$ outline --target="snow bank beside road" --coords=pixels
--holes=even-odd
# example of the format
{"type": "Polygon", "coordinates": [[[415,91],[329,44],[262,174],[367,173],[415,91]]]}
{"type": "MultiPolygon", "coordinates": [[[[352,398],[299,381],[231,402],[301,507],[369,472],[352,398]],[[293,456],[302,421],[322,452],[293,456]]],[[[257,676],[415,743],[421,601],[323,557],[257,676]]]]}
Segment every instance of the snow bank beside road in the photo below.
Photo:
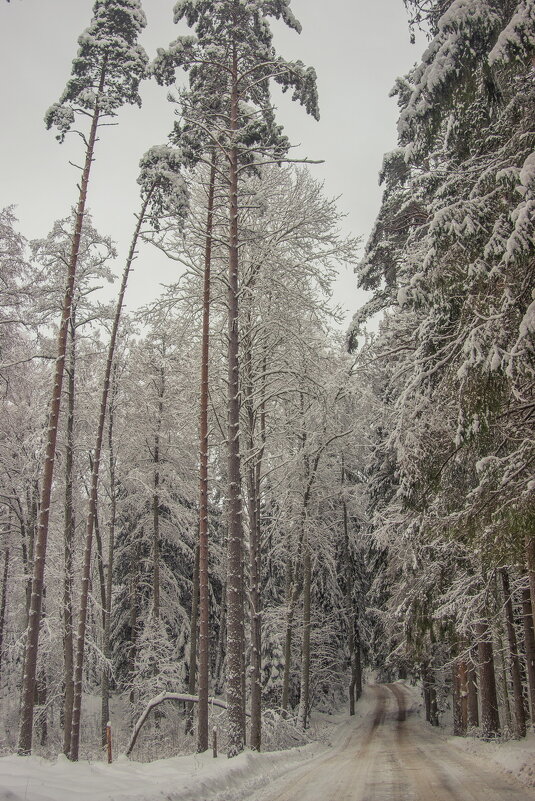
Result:
{"type": "Polygon", "coordinates": [[[211,754],[182,756],[148,763],[138,763],[121,756],[114,764],[82,761],[73,764],[61,755],[54,763],[38,757],[7,756],[0,759],[0,801],[71,801],[75,798],[79,801],[187,801],[217,801],[221,799],[236,801],[250,796],[251,790],[262,787],[287,770],[325,750],[325,746],[314,743],[283,752],[257,753],[247,751],[230,761],[224,756],[214,759],[211,754]]]}
{"type": "Polygon", "coordinates": [[[476,756],[487,763],[491,762],[508,774],[512,775],[522,784],[529,787],[535,787],[535,734],[530,734],[524,739],[518,740],[487,742],[469,737],[449,737],[447,742],[466,753],[476,756]]]}

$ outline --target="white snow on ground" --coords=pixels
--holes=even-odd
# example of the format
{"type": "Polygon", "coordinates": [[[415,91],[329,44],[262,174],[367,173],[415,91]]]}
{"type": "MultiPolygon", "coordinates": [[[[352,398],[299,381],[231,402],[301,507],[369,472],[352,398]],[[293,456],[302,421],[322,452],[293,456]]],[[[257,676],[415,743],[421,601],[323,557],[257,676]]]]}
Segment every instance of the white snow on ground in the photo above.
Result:
{"type": "Polygon", "coordinates": [[[9,756],[0,759],[0,801],[105,801],[153,801],[164,799],[171,801],[197,801],[201,799],[228,799],[230,792],[239,790],[231,797],[237,799],[247,797],[251,790],[266,784],[273,778],[303,760],[311,758],[319,746],[311,744],[291,751],[257,754],[247,751],[230,761],[224,755],[214,759],[211,754],[184,756],[141,764],[122,757],[112,764],[82,761],[73,764],[61,755],[54,763],[38,757],[9,756]]]}
{"type": "MultiPolygon", "coordinates": [[[[322,741],[284,751],[258,754],[248,751],[229,761],[223,754],[215,760],[211,754],[182,756],[142,764],[120,756],[112,765],[95,761],[70,762],[62,755],[54,762],[37,757],[6,756],[0,759],[0,801],[120,801],[250,801],[277,779],[287,772],[323,755],[336,750],[356,726],[366,730],[364,722],[374,706],[373,695],[366,693],[358,705],[357,722],[345,713],[337,716],[319,715],[314,722],[315,731],[322,741]]],[[[515,776],[525,784],[535,786],[534,773],[535,735],[529,735],[524,742],[484,743],[472,738],[444,737],[444,741],[515,776]]],[[[417,690],[404,684],[413,707],[419,707],[420,701],[417,690]]]]}
{"type": "Polygon", "coordinates": [[[493,763],[506,773],[515,777],[518,781],[526,786],[535,787],[535,734],[531,733],[523,740],[512,740],[505,742],[484,742],[475,738],[467,737],[448,737],[447,742],[463,751],[479,758],[488,764],[493,763]]]}

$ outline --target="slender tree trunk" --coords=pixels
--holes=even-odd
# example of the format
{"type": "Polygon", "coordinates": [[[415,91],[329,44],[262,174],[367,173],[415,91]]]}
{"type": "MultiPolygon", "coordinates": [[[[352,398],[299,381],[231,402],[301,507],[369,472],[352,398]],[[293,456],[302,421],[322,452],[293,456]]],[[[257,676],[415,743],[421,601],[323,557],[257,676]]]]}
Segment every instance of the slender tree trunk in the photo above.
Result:
{"type": "MultiPolygon", "coordinates": [[[[197,663],[197,633],[199,601],[199,565],[200,559],[198,543],[195,549],[195,553],[192,582],[192,604],[191,609],[190,632],[189,666],[188,689],[188,693],[195,696],[196,685],[197,663]]],[[[193,726],[194,706],[193,702],[188,702],[185,732],[187,735],[193,732],[193,726]]]]}
{"type": "MultiPolygon", "coordinates": [[[[108,416],[108,440],[110,484],[110,513],[107,568],[103,634],[103,653],[105,660],[109,661],[111,657],[111,645],[110,640],[112,601],[113,575],[115,539],[116,509],[116,492],[115,459],[113,441],[114,401],[117,390],[116,378],[114,369],[114,378],[112,382],[112,394],[109,405],[108,416]]],[[[110,670],[106,663],[103,669],[101,681],[101,742],[104,747],[107,743],[107,725],[110,720],[110,670]]]]}
{"type": "Polygon", "coordinates": [[[466,734],[468,723],[468,689],[467,685],[468,681],[468,670],[466,661],[462,658],[458,663],[459,688],[460,698],[460,714],[461,730],[463,735],[466,734]]]}
{"type": "Polygon", "coordinates": [[[291,659],[294,609],[299,593],[297,589],[293,584],[293,573],[291,559],[288,559],[286,567],[286,622],[285,631],[284,664],[282,698],[281,705],[284,717],[288,711],[289,701],[289,689],[291,665],[291,659]]]}
{"type": "Polygon", "coordinates": [[[262,612],[261,583],[261,525],[260,502],[262,458],[265,446],[265,386],[266,358],[264,353],[260,394],[256,385],[253,371],[253,345],[252,338],[253,322],[250,309],[247,316],[247,334],[245,338],[243,371],[244,375],[244,403],[248,430],[247,503],[249,525],[249,584],[251,651],[250,678],[250,745],[253,750],[260,751],[261,747],[262,675],[262,645],[261,634],[262,612]],[[255,439],[258,418],[260,420],[258,443],[255,439]],[[257,413],[255,407],[258,403],[257,397],[261,398],[257,413]]]}
{"type": "Polygon", "coordinates": [[[452,677],[453,719],[453,734],[459,736],[463,734],[462,719],[461,689],[460,672],[459,668],[460,664],[458,658],[453,662],[452,671],[452,677]]]}
{"type": "Polygon", "coordinates": [[[529,587],[533,621],[532,620],[534,631],[535,629],[535,537],[526,537],[525,544],[525,549],[527,569],[529,582],[529,587]]]}
{"type": "Polygon", "coordinates": [[[303,630],[301,664],[300,698],[299,711],[299,722],[303,729],[306,729],[308,724],[308,715],[310,703],[310,646],[311,624],[311,557],[308,539],[308,535],[306,532],[303,544],[304,545],[303,562],[303,630]]]}
{"type": "MultiPolygon", "coordinates": [[[[153,600],[152,613],[154,620],[159,620],[160,614],[160,528],[159,524],[160,512],[160,498],[159,494],[160,476],[160,442],[163,411],[163,401],[165,389],[165,373],[163,363],[160,369],[160,381],[158,387],[158,406],[153,458],[154,467],[152,508],[153,516],[153,600]]],[[[165,346],[163,346],[162,358],[165,358],[165,346]]]]}
{"type": "Polygon", "coordinates": [[[342,488],[343,540],[345,571],[346,584],[345,591],[345,599],[347,623],[349,657],[350,669],[349,700],[349,711],[351,717],[355,714],[355,705],[357,690],[357,647],[355,633],[355,616],[353,606],[353,568],[350,549],[347,504],[344,496],[345,478],[345,471],[343,455],[342,456],[342,476],[341,480],[342,488]]]}
{"type": "Polygon", "coordinates": [[[98,484],[102,447],[112,368],[119,325],[126,287],[134,256],[141,227],[155,185],[146,195],[135,229],[123,274],[108,348],[107,359],[103,381],[101,400],[91,478],[91,482],[82,571],[82,583],[76,644],[76,657],[74,675],[74,692],[70,758],[74,761],[78,760],[81,711],[82,681],[83,668],[91,567],[92,540],[97,507],[98,484]]]}
{"type": "Polygon", "coordinates": [[[535,641],[531,601],[529,589],[524,589],[522,596],[524,637],[526,661],[526,669],[528,680],[529,697],[530,701],[531,722],[532,726],[535,725],[535,641]]]}
{"type": "Polygon", "coordinates": [[[32,582],[31,600],[24,665],[23,684],[21,694],[21,713],[18,748],[19,755],[31,754],[32,747],[33,719],[37,669],[37,655],[40,627],[48,528],[58,427],[60,411],[67,341],[67,334],[73,299],[76,270],[84,216],[89,178],[96,138],[99,115],[99,99],[104,86],[106,65],[105,61],[101,71],[99,87],[89,135],[77,209],[60,327],[58,336],[57,355],[49,413],[47,441],[41,487],[41,494],[39,518],[32,582]]]}
{"type": "Polygon", "coordinates": [[[513,688],[514,712],[514,733],[517,738],[521,738],[526,736],[526,723],[519,655],[515,628],[514,623],[514,615],[509,578],[506,569],[500,570],[505,603],[505,611],[507,635],[509,648],[510,666],[510,670],[513,688]]]}
{"type": "Polygon", "coordinates": [[[500,727],[494,667],[493,650],[491,633],[487,621],[483,620],[477,623],[475,627],[478,640],[478,651],[479,683],[481,710],[481,725],[484,738],[492,738],[498,734],[500,727]]]}
{"type": "MultiPolygon", "coordinates": [[[[228,518],[227,617],[227,685],[229,757],[237,755],[244,748],[244,732],[242,682],[242,649],[244,638],[242,575],[243,543],[240,454],[239,447],[239,418],[240,414],[239,381],[238,278],[238,158],[237,147],[233,141],[229,153],[229,175],[230,183],[229,206],[230,219],[229,242],[228,309],[228,518]]],[[[236,44],[234,42],[232,53],[230,126],[231,136],[234,141],[238,125],[238,73],[236,44]]]]}
{"type": "Polygon", "coordinates": [[[9,559],[10,551],[9,547],[6,547],[4,553],[4,565],[3,574],[2,591],[0,601],[0,678],[1,676],[3,653],[3,642],[5,625],[7,598],[7,592],[9,568],[9,559]]]}
{"type": "Polygon", "coordinates": [[[355,642],[355,654],[354,658],[355,668],[355,695],[357,702],[362,695],[363,689],[362,660],[361,662],[361,644],[359,635],[357,631],[355,642]]]}
{"type": "MultiPolygon", "coordinates": [[[[209,533],[208,508],[208,479],[209,435],[208,427],[209,383],[210,294],[213,216],[216,169],[216,153],[214,149],[212,156],[208,192],[203,287],[203,301],[200,412],[199,526],[198,574],[199,600],[199,689],[197,747],[199,753],[206,751],[209,746],[208,717],[209,678],[209,594],[208,563],[209,549],[208,545],[209,533]]],[[[193,715],[193,704],[190,711],[193,715]]],[[[192,679],[195,681],[195,671],[192,679]]]]}
{"type": "Polygon", "coordinates": [[[223,677],[225,661],[226,643],[227,598],[227,586],[225,579],[222,589],[222,596],[220,610],[220,621],[214,671],[215,686],[216,694],[222,692],[224,681],[223,677]]]}
{"type": "Polygon", "coordinates": [[[67,756],[70,751],[70,742],[74,688],[73,679],[74,655],[73,628],[73,608],[72,604],[73,584],[73,556],[75,521],[73,500],[74,478],[74,430],[75,408],[76,331],[74,309],[69,327],[70,333],[70,348],[68,378],[68,401],[65,470],[66,479],[65,492],[64,549],[63,635],[64,664],[63,751],[67,756]]]}

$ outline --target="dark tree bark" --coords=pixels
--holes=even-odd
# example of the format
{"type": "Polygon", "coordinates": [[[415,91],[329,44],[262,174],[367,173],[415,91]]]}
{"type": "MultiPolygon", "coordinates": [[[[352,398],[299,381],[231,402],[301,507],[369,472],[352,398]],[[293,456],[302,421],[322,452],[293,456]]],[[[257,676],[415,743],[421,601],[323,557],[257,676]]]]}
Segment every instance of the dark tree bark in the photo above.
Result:
{"type": "MultiPolygon", "coordinates": [[[[209,545],[208,496],[208,466],[209,434],[208,427],[209,381],[210,295],[212,245],[214,199],[216,171],[216,154],[214,149],[212,156],[208,190],[203,286],[202,353],[201,357],[200,430],[199,511],[198,585],[199,589],[199,693],[197,743],[197,752],[205,752],[209,746],[208,717],[209,678],[209,591],[208,568],[209,545]]],[[[190,705],[192,714],[194,705],[190,705]]],[[[195,681],[195,671],[192,679],[195,681]]]]}
{"type": "Polygon", "coordinates": [[[468,695],[467,713],[468,719],[468,728],[479,727],[478,697],[477,682],[477,674],[473,659],[471,658],[468,663],[467,689],[468,695]]]}
{"type": "Polygon", "coordinates": [[[535,537],[526,537],[525,544],[525,549],[527,569],[529,582],[530,599],[532,608],[533,626],[535,631],[535,537]]]}
{"type": "Polygon", "coordinates": [[[39,519],[32,582],[31,600],[24,665],[18,749],[19,755],[31,754],[32,745],[34,702],[36,686],[37,659],[44,581],[44,574],[57,436],[60,411],[67,342],[67,333],[71,313],[78,256],[85,210],[89,178],[95,144],[100,111],[99,98],[103,90],[106,70],[104,65],[101,72],[100,81],[87,146],[69,262],[66,288],[58,337],[57,356],[50,404],[46,450],[42,477],[39,519]]]}
{"type": "Polygon", "coordinates": [[[514,616],[510,585],[509,578],[506,569],[500,570],[505,603],[505,613],[510,663],[510,670],[513,688],[514,714],[514,733],[517,738],[521,738],[526,736],[526,724],[522,682],[516,634],[514,623],[514,616]]]}
{"type": "Polygon", "coordinates": [[[479,683],[481,710],[481,725],[484,738],[491,739],[499,733],[500,727],[494,666],[492,638],[487,620],[476,623],[475,628],[478,640],[478,655],[479,683]]]}

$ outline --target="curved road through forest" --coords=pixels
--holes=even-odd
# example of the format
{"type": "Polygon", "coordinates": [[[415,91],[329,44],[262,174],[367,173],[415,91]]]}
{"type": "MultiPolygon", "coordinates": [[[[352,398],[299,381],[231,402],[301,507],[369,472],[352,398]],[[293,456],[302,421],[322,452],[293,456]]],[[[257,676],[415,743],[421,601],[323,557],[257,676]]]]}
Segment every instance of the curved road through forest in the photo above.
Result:
{"type": "Polygon", "coordinates": [[[291,771],[273,783],[259,795],[255,795],[255,801],[535,801],[535,792],[524,787],[508,776],[483,764],[481,760],[462,753],[410,713],[407,693],[400,684],[372,685],[368,689],[375,697],[375,707],[364,720],[355,718],[348,725],[345,738],[336,744],[330,752],[317,758],[312,762],[291,771]]]}

